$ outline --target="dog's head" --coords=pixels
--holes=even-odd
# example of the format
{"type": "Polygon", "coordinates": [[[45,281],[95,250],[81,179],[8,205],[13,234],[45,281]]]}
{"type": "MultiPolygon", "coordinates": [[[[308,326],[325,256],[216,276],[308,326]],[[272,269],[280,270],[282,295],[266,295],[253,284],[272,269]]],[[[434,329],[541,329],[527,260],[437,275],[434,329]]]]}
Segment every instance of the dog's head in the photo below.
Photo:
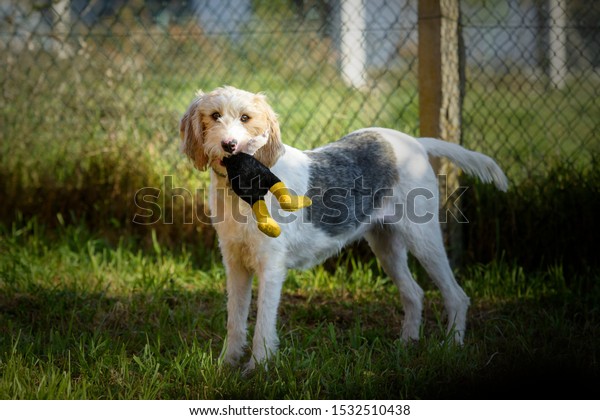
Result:
{"type": "Polygon", "coordinates": [[[276,115],[262,94],[256,94],[226,86],[208,93],[198,92],[180,122],[180,135],[183,142],[183,150],[199,170],[205,170],[208,166],[218,168],[222,158],[228,155],[242,152],[252,154],[266,166],[271,167],[284,152],[284,147],[280,138],[280,130],[276,115]]]}

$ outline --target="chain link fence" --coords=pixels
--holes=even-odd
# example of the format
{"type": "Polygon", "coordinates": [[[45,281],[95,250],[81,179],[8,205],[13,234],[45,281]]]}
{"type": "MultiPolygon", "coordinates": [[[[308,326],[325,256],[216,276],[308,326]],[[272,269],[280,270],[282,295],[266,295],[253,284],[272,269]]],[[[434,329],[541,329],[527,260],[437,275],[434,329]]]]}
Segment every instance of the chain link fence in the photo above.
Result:
{"type": "Polygon", "coordinates": [[[466,53],[466,92],[463,111],[463,141],[466,146],[480,149],[498,158],[516,181],[542,175],[555,166],[572,169],[587,168],[600,151],[600,139],[598,135],[600,127],[600,4],[594,2],[558,0],[530,1],[511,0],[494,2],[462,1],[462,22],[466,53]]]}
{"type": "MultiPolygon", "coordinates": [[[[370,0],[220,0],[170,1],[0,0],[1,169],[6,204],[3,215],[16,208],[39,212],[46,208],[50,217],[78,206],[89,212],[109,212],[115,225],[134,210],[131,197],[143,186],[160,184],[161,175],[176,174],[178,184],[192,189],[206,181],[205,175],[193,173],[178,151],[178,120],[197,89],[210,90],[223,84],[266,93],[280,120],[284,142],[305,149],[335,140],[351,130],[367,126],[387,126],[418,136],[418,1],[370,0]],[[117,202],[127,208],[123,214],[116,210],[117,202]]],[[[497,158],[515,185],[540,177],[557,167],[575,171],[593,171],[600,151],[600,3],[581,0],[521,0],[497,1],[461,0],[465,79],[462,127],[463,144],[497,158]]]]}
{"type": "Polygon", "coordinates": [[[36,104],[39,126],[49,125],[48,111],[62,122],[82,122],[90,130],[104,129],[122,118],[143,118],[142,123],[162,132],[170,139],[177,134],[177,119],[198,89],[208,90],[227,84],[253,91],[264,91],[280,116],[284,135],[288,143],[309,147],[337,138],[349,130],[373,124],[395,126],[415,133],[417,91],[416,82],[416,4],[380,1],[366,2],[359,11],[343,9],[341,2],[283,2],[227,0],[221,1],[170,2],[68,1],[49,3],[2,2],[2,53],[5,64],[2,80],[4,88],[3,106],[26,97],[27,109],[34,97],[52,96],[51,109],[42,111],[44,104],[36,104]],[[360,63],[351,62],[344,67],[362,66],[347,77],[338,68],[347,58],[341,56],[344,49],[357,47],[368,52],[360,63]],[[148,112],[167,116],[159,125],[144,116],[148,112]],[[112,117],[111,105],[120,109],[113,121],[104,121],[103,110],[112,117]],[[349,29],[340,22],[344,11],[351,19],[346,25],[360,25],[349,29]]]}

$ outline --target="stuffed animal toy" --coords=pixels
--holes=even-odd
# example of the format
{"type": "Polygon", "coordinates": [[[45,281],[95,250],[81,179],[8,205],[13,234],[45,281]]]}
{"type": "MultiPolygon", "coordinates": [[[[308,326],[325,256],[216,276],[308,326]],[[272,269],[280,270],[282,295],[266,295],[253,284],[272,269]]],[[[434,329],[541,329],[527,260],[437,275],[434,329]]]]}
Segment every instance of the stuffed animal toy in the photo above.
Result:
{"type": "Polygon", "coordinates": [[[222,158],[222,162],[226,169],[232,189],[237,195],[251,206],[258,223],[259,230],[271,237],[279,237],[281,229],[277,222],[272,218],[265,203],[264,197],[269,190],[277,199],[282,209],[288,211],[294,211],[312,205],[311,199],[305,196],[296,196],[291,194],[285,184],[264,165],[249,154],[239,153],[222,158]]]}

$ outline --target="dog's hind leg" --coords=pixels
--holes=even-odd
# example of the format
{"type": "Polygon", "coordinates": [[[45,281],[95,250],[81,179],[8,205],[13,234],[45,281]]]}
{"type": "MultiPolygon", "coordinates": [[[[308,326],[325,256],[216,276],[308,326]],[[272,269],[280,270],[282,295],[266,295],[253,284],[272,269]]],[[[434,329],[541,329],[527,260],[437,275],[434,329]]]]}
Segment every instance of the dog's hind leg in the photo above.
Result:
{"type": "Polygon", "coordinates": [[[416,257],[425,269],[432,280],[441,291],[448,318],[448,333],[454,333],[454,342],[462,345],[466,328],[466,321],[469,299],[457,282],[451,268],[445,251],[440,227],[436,219],[423,224],[413,223],[403,224],[403,236],[411,253],[416,257]]]}
{"type": "Polygon", "coordinates": [[[418,340],[421,324],[424,292],[414,279],[409,269],[407,259],[407,248],[398,228],[391,226],[378,227],[365,235],[369,245],[380,262],[387,275],[391,278],[399,290],[405,315],[402,327],[402,333],[401,337],[403,341],[418,340]]]}

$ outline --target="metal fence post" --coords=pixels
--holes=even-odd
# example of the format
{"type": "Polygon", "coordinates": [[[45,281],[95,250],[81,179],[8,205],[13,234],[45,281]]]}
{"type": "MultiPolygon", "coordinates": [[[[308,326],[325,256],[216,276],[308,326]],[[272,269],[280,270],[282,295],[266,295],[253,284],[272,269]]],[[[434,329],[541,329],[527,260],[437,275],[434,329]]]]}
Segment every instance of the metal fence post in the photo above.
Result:
{"type": "MultiPolygon", "coordinates": [[[[455,143],[461,143],[461,79],[461,68],[459,13],[459,0],[419,0],[418,9],[418,68],[420,136],[425,137],[434,137],[455,143]]],[[[459,171],[445,159],[432,159],[432,164],[436,173],[444,175],[440,177],[440,196],[442,228],[448,245],[451,262],[456,265],[460,261],[462,245],[461,225],[449,210],[451,208],[458,209],[448,199],[459,186],[459,171]]]]}
{"type": "Polygon", "coordinates": [[[340,14],[340,49],[341,73],[344,80],[348,85],[357,88],[363,88],[366,84],[366,65],[367,57],[364,33],[366,28],[366,9],[363,0],[342,0],[340,14]]]}
{"type": "Polygon", "coordinates": [[[549,28],[549,47],[548,51],[549,61],[549,73],[552,86],[558,89],[562,89],[565,84],[567,73],[567,35],[566,31],[567,21],[567,8],[565,0],[549,0],[550,15],[548,24],[549,28]]]}
{"type": "Polygon", "coordinates": [[[67,59],[74,53],[68,43],[68,36],[72,28],[71,13],[70,7],[72,3],[68,0],[58,0],[53,6],[54,15],[53,18],[53,28],[56,41],[55,49],[57,52],[58,59],[67,59]]]}

